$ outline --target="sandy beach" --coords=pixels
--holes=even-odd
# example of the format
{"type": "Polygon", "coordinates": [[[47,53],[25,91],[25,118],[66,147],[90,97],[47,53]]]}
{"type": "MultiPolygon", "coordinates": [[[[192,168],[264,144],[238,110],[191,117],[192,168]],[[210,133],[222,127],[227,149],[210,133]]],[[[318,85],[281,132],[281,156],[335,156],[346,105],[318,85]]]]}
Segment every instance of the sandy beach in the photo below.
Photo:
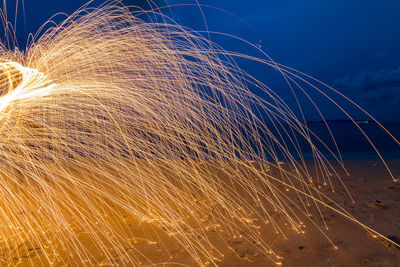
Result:
{"type": "MultiPolygon", "coordinates": [[[[266,224],[255,221],[261,236],[282,259],[282,266],[398,266],[400,262],[400,249],[389,242],[379,237],[375,238],[359,225],[326,207],[319,205],[319,210],[311,203],[308,216],[298,213],[306,225],[304,234],[298,234],[285,224],[279,225],[286,236],[276,232],[271,224],[266,224]]],[[[119,227],[124,234],[121,238],[128,241],[124,253],[128,256],[124,258],[110,246],[108,256],[98,250],[99,243],[81,229],[74,229],[79,241],[92,256],[95,262],[84,262],[70,251],[65,251],[54,241],[45,254],[37,247],[25,240],[20,244],[6,247],[3,239],[0,261],[2,266],[41,266],[45,257],[54,257],[51,261],[54,266],[130,266],[129,257],[133,257],[144,266],[152,264],[166,266],[196,266],[197,264],[190,255],[172,235],[148,222],[139,221],[128,215],[116,216],[118,210],[110,210],[104,216],[114,217],[115,227],[119,227]]],[[[400,184],[393,183],[379,160],[363,159],[365,160],[349,160],[345,161],[350,176],[339,170],[344,182],[355,201],[354,204],[337,179],[332,179],[332,184],[336,190],[333,194],[330,189],[322,187],[320,191],[328,196],[362,223],[399,244],[400,237],[400,184]]],[[[220,253],[216,253],[215,262],[220,266],[276,266],[274,262],[241,237],[234,237],[224,234],[219,225],[210,225],[207,229],[207,237],[220,253]]],[[[400,177],[400,160],[388,160],[395,177],[400,177]]],[[[45,233],[46,238],[51,238],[51,233],[45,233]]],[[[297,199],[294,194],[291,199],[297,199]]]]}
{"type": "MultiPolygon", "coordinates": [[[[312,221],[324,231],[337,247],[337,250],[330,244],[316,228],[310,225],[304,235],[288,234],[288,239],[276,236],[275,248],[284,257],[283,266],[400,266],[400,249],[381,238],[375,238],[361,227],[340,215],[326,208],[321,208],[322,217],[315,208],[310,217],[312,221]],[[330,230],[325,230],[322,218],[324,219],[330,230]]],[[[348,212],[361,222],[387,237],[398,243],[400,239],[400,185],[392,181],[383,167],[382,163],[377,160],[347,160],[345,163],[350,176],[340,173],[355,201],[354,205],[344,190],[339,189],[330,195],[336,202],[341,204],[348,212]]],[[[400,160],[388,160],[395,176],[400,177],[400,160]]],[[[254,258],[254,262],[241,265],[243,266],[261,266],[265,264],[254,258]]],[[[333,180],[335,188],[340,188],[337,181],[333,180]]]]}

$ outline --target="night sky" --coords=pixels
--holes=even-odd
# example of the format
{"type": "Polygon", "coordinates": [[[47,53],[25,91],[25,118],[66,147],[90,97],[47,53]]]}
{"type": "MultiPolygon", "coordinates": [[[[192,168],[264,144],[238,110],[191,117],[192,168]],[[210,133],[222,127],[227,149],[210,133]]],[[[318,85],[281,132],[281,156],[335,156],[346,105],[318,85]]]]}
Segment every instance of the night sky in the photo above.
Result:
{"type": "MultiPolygon", "coordinates": [[[[231,34],[243,38],[260,47],[276,61],[307,73],[334,87],[348,96],[382,121],[400,121],[400,15],[400,0],[339,0],[331,1],[309,0],[287,0],[283,1],[269,0],[197,0],[200,4],[212,6],[216,8],[202,7],[209,30],[231,34]]],[[[58,12],[70,14],[86,2],[86,0],[55,1],[51,0],[24,0],[25,4],[26,24],[23,23],[22,8],[19,14],[20,18],[17,30],[20,43],[24,43],[25,33],[34,32],[52,15],[58,12]]],[[[181,24],[200,31],[206,29],[199,7],[193,5],[172,8],[173,18],[181,24]]],[[[280,87],[269,69],[253,63],[239,60],[240,66],[268,85],[270,85],[285,98],[286,91],[280,87]]],[[[211,34],[211,39],[226,49],[256,56],[262,56],[257,51],[242,43],[226,37],[211,34]]],[[[344,119],[343,115],[331,109],[325,109],[325,114],[328,119],[344,119]]],[[[145,0],[124,0],[125,4],[149,8],[145,0]]],[[[196,0],[167,0],[168,4],[195,4],[196,0]]],[[[314,119],[312,110],[306,110],[308,120],[314,119]]],[[[166,0],[152,1],[160,6],[164,6],[166,0]]],[[[9,5],[16,2],[9,0],[9,5]]]]}

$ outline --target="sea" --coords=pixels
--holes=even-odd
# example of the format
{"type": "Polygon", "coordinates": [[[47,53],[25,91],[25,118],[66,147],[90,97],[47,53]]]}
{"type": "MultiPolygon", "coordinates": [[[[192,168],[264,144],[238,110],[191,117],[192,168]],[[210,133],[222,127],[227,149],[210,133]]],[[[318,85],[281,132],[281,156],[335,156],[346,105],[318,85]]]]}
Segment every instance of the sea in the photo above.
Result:
{"type": "MultiPolygon", "coordinates": [[[[400,122],[385,122],[381,123],[382,126],[375,122],[370,120],[352,122],[345,120],[335,120],[331,121],[307,122],[308,129],[316,135],[327,147],[320,143],[316,137],[312,137],[313,142],[324,156],[328,159],[332,158],[336,155],[340,154],[343,159],[379,159],[377,151],[386,159],[400,159],[400,122]],[[398,144],[395,139],[399,140],[398,144]],[[331,132],[328,131],[328,126],[331,132]],[[337,145],[336,149],[335,141],[337,145]]],[[[293,145],[288,147],[289,151],[296,157],[297,151],[300,150],[305,159],[309,159],[313,157],[312,149],[308,142],[303,138],[298,136],[298,146],[300,149],[296,150],[293,145]]]]}

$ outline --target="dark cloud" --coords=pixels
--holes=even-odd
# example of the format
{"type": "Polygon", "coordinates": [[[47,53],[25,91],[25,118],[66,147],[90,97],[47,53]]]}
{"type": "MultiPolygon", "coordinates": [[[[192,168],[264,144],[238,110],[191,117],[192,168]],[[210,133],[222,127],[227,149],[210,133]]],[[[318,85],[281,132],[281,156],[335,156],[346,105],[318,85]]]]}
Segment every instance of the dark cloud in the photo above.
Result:
{"type": "Polygon", "coordinates": [[[358,103],[363,105],[364,107],[377,108],[381,109],[381,113],[385,115],[385,111],[398,109],[400,101],[400,67],[392,69],[386,69],[375,71],[365,71],[353,76],[349,76],[339,79],[334,82],[334,87],[353,99],[356,99],[358,103]]]}
{"type": "Polygon", "coordinates": [[[349,76],[339,79],[334,82],[334,87],[347,91],[369,91],[387,89],[395,88],[400,89],[400,67],[393,69],[388,69],[380,70],[375,72],[371,71],[365,71],[353,76],[349,76]]]}

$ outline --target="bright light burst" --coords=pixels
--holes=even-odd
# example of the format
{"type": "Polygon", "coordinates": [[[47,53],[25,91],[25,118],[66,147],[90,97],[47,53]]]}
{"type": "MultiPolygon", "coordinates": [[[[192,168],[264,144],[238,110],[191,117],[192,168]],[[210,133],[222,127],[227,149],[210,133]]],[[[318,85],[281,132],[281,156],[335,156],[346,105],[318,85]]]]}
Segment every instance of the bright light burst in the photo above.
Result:
{"type": "MultiPolygon", "coordinates": [[[[213,226],[219,233],[246,240],[279,265],[282,260],[260,236],[258,223],[271,222],[278,233],[284,221],[300,234],[304,231],[304,224],[298,215],[306,212],[310,203],[327,206],[328,198],[318,191],[318,185],[329,184],[336,172],[311,140],[315,140],[312,133],[273,91],[238,68],[230,56],[246,56],[224,51],[200,35],[175,25],[144,22],[120,5],[108,5],[97,9],[82,9],[58,25],[48,29],[23,52],[0,47],[0,157],[2,166],[0,170],[0,240],[4,257],[10,262],[27,254],[37,256],[42,264],[67,263],[99,264],[118,255],[125,263],[143,264],[143,256],[131,246],[136,234],[129,229],[126,218],[149,224],[177,240],[199,265],[216,264],[222,256],[215,244],[205,233],[213,226]],[[291,154],[289,147],[300,148],[296,145],[298,137],[307,140],[312,148],[317,175],[311,176],[300,151],[291,154]],[[249,86],[259,88],[269,100],[250,93],[249,86]],[[282,188],[298,192],[298,200],[290,199],[282,188]],[[269,129],[265,124],[266,117],[272,123],[269,129]],[[128,247],[133,249],[133,253],[125,253],[128,247]],[[281,159],[286,163],[284,169],[280,163],[281,159]]],[[[265,64],[277,69],[290,81],[306,79],[304,75],[270,61],[262,60],[265,64]]],[[[338,206],[329,206],[351,220],[357,221],[338,206]]]]}
{"type": "Polygon", "coordinates": [[[34,69],[27,68],[15,62],[6,62],[4,63],[0,63],[0,71],[1,75],[0,80],[1,84],[0,86],[1,90],[0,107],[0,111],[7,107],[11,102],[24,99],[31,99],[48,95],[54,86],[54,84],[50,84],[46,79],[46,76],[34,69]]]}

